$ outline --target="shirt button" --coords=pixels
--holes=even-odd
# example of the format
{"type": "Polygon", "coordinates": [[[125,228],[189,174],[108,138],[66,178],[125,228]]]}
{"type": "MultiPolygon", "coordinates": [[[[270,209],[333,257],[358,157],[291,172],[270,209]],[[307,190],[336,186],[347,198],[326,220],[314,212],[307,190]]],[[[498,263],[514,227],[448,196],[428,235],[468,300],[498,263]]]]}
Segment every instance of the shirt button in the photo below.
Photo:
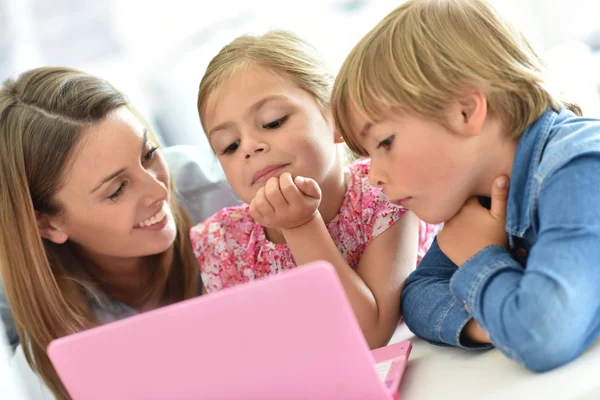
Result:
{"type": "Polygon", "coordinates": [[[521,258],[525,258],[527,255],[527,250],[524,248],[518,248],[516,251],[517,256],[521,258]]]}

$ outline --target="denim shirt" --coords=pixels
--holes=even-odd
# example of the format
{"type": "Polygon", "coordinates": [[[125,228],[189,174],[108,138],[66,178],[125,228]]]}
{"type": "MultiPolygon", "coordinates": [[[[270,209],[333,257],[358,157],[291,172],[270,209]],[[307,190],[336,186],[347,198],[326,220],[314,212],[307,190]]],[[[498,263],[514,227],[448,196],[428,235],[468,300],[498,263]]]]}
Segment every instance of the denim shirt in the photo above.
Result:
{"type": "Polygon", "coordinates": [[[467,322],[473,317],[487,333],[493,345],[508,356],[534,371],[545,371],[563,365],[581,354],[600,334],[600,120],[577,117],[567,110],[556,111],[548,110],[524,132],[517,147],[512,172],[507,208],[506,229],[509,241],[508,249],[498,246],[485,247],[459,268],[441,251],[436,240],[415,271],[409,276],[402,295],[402,313],[411,332],[433,344],[475,348],[492,347],[461,342],[460,333],[467,322]]]}

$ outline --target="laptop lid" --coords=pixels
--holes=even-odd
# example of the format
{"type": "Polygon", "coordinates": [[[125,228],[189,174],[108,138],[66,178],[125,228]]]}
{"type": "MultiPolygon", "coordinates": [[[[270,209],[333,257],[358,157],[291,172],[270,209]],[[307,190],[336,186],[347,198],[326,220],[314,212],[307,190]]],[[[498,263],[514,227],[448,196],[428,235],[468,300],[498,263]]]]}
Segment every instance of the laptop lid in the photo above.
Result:
{"type": "Polygon", "coordinates": [[[317,262],[271,277],[152,311],[53,341],[48,348],[49,357],[73,399],[145,399],[262,399],[356,399],[387,400],[391,398],[374,367],[375,362],[351,309],[338,277],[329,263],[317,262]]]}

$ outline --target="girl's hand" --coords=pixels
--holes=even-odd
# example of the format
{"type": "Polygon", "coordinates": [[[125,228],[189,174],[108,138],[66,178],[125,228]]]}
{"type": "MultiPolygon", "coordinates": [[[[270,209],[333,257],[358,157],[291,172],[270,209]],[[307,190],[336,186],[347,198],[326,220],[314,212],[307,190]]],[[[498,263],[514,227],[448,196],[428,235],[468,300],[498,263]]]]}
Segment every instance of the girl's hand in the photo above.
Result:
{"type": "Polygon", "coordinates": [[[317,183],[312,179],[301,177],[293,179],[289,172],[285,172],[279,177],[271,177],[258,192],[250,204],[250,212],[255,221],[264,227],[276,229],[292,229],[311,221],[317,213],[321,198],[321,191],[317,183]]]}
{"type": "Polygon", "coordinates": [[[460,267],[474,255],[486,247],[492,245],[500,245],[507,248],[507,234],[505,228],[509,180],[505,175],[495,179],[491,192],[491,209],[489,210],[480,205],[477,197],[473,197],[466,202],[457,214],[444,224],[442,231],[438,235],[438,241],[440,248],[446,256],[452,260],[454,264],[460,267]]]}

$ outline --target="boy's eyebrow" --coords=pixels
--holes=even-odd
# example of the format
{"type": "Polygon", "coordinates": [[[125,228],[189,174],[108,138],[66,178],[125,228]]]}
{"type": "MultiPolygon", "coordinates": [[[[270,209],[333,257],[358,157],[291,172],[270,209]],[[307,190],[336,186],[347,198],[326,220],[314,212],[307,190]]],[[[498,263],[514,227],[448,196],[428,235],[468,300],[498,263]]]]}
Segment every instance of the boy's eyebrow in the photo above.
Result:
{"type": "MultiPolygon", "coordinates": [[[[280,99],[284,100],[288,98],[283,95],[270,95],[258,101],[251,106],[247,114],[249,116],[259,111],[264,105],[270,101],[280,99]]],[[[234,124],[230,120],[217,126],[210,130],[208,134],[208,138],[210,139],[211,135],[217,131],[228,128],[234,124]]]]}

